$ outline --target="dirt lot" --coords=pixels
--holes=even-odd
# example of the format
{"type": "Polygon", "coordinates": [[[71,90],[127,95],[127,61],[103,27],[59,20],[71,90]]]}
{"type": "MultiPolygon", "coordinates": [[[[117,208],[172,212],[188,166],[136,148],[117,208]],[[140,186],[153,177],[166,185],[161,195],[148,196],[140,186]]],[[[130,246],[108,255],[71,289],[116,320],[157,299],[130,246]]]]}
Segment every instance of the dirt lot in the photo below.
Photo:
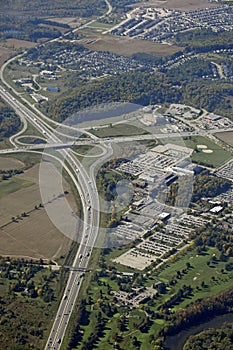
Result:
{"type": "MultiPolygon", "coordinates": [[[[51,222],[44,209],[34,209],[41,201],[38,183],[39,181],[38,177],[39,165],[36,165],[28,170],[23,174],[17,175],[18,178],[30,181],[34,184],[30,186],[4,196],[0,201],[0,225],[10,222],[12,223],[0,228],[0,255],[23,257],[23,256],[33,258],[54,259],[59,258],[68,251],[71,241],[57,230],[51,222]],[[23,212],[32,211],[28,216],[17,220],[17,222],[11,222],[11,218],[21,214],[23,212]]],[[[75,209],[75,201],[70,192],[66,197],[74,211],[75,209]]],[[[70,190],[68,183],[65,182],[64,190],[70,190]]]]}
{"type": "Polygon", "coordinates": [[[136,53],[143,52],[157,56],[163,56],[170,55],[180,50],[180,48],[176,46],[164,45],[159,43],[155,43],[144,40],[134,39],[130,38],[126,38],[108,35],[102,35],[96,38],[89,38],[81,40],[80,43],[89,49],[100,51],[109,51],[118,54],[129,56],[136,53]]]}
{"type": "Polygon", "coordinates": [[[212,7],[220,6],[216,3],[211,3],[207,0],[191,0],[187,1],[181,0],[170,0],[164,1],[154,0],[150,0],[147,2],[139,2],[129,7],[136,7],[140,6],[153,7],[161,8],[176,9],[184,11],[188,11],[197,9],[201,8],[212,7]]]}

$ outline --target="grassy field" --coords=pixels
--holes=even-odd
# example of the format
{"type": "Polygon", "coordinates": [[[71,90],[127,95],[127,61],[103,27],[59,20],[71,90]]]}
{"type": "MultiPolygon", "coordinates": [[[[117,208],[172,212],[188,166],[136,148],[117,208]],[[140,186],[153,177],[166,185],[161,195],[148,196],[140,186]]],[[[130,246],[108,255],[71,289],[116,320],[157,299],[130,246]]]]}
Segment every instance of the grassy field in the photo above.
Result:
{"type": "MultiPolygon", "coordinates": [[[[42,155],[29,152],[17,152],[11,156],[11,158],[17,161],[18,160],[22,165],[22,162],[25,168],[29,168],[36,164],[40,162],[41,158],[41,156],[42,155]]],[[[0,159],[3,161],[3,159],[9,159],[9,155],[1,155],[0,159]]]]}
{"type": "Polygon", "coordinates": [[[100,21],[96,21],[94,22],[89,25],[88,26],[88,27],[95,28],[99,28],[105,30],[109,29],[114,26],[109,24],[98,22],[100,21]]]}
{"type": "MultiPolygon", "coordinates": [[[[177,271],[181,271],[181,278],[177,280],[176,285],[160,298],[159,302],[163,302],[171,296],[184,285],[190,285],[193,289],[193,294],[174,307],[174,310],[181,308],[184,308],[189,304],[200,298],[207,297],[211,295],[215,295],[232,286],[232,281],[233,273],[224,270],[226,263],[221,261],[218,259],[220,254],[216,248],[208,248],[206,252],[198,254],[196,249],[186,252],[184,256],[180,256],[174,261],[170,261],[163,269],[158,276],[158,279],[164,282],[168,282],[177,275],[177,271]],[[187,268],[186,264],[187,262],[191,264],[191,268],[187,268]],[[213,256],[216,256],[216,261],[212,261],[213,256]],[[205,287],[201,287],[202,282],[205,282],[205,287]]],[[[233,258],[230,258],[228,262],[232,262],[233,258]]]]}
{"type": "MultiPolygon", "coordinates": [[[[28,124],[27,129],[22,136],[24,135],[37,136],[43,136],[42,133],[37,130],[34,126],[29,123],[28,124]]],[[[21,139],[20,141],[22,141],[21,139]]]]}
{"type": "MultiPolygon", "coordinates": [[[[34,209],[36,205],[38,206],[41,202],[38,173],[39,169],[39,165],[35,165],[27,170],[22,174],[14,176],[9,180],[5,181],[0,184],[1,193],[0,206],[0,225],[10,223],[1,230],[0,241],[0,255],[18,256],[17,257],[23,256],[31,258],[54,259],[59,259],[61,255],[66,255],[69,249],[71,243],[69,239],[59,232],[57,228],[52,224],[44,209],[34,209]],[[11,222],[11,218],[20,215],[24,212],[30,212],[29,216],[20,219],[15,222],[11,222]]],[[[68,182],[64,180],[64,190],[70,191],[66,198],[75,212],[76,206],[75,200],[72,194],[68,182]]],[[[20,159],[25,161],[29,164],[33,162],[33,155],[22,155],[20,159]]]]}
{"type": "Polygon", "coordinates": [[[167,142],[177,144],[184,146],[184,144],[189,148],[194,149],[191,158],[192,161],[198,164],[207,166],[212,167],[218,167],[223,164],[231,158],[231,153],[227,151],[209,139],[205,137],[201,136],[191,136],[188,138],[184,138],[184,140],[176,138],[170,138],[162,141],[163,144],[166,144],[167,142]],[[212,151],[212,153],[204,153],[205,149],[198,148],[198,145],[202,145],[206,146],[206,149],[212,151]]]}
{"type": "Polygon", "coordinates": [[[24,135],[19,137],[18,140],[20,142],[24,144],[34,144],[38,142],[39,140],[41,143],[41,148],[43,148],[43,143],[45,146],[45,140],[42,139],[39,135],[37,136],[32,136],[32,134],[30,135],[24,135]]]}
{"type": "MultiPolygon", "coordinates": [[[[180,271],[181,275],[174,286],[168,288],[166,293],[161,295],[154,300],[140,305],[138,309],[123,308],[117,311],[110,317],[103,313],[102,304],[109,304],[114,305],[113,295],[109,294],[109,290],[119,291],[119,286],[116,280],[112,279],[110,273],[109,277],[99,277],[93,280],[94,272],[86,273],[80,296],[77,302],[77,307],[73,314],[73,326],[77,316],[78,306],[82,298],[86,299],[87,317],[79,323],[81,328],[82,340],[75,349],[79,350],[83,349],[84,343],[89,340],[96,326],[96,320],[101,310],[105,325],[104,329],[96,344],[96,348],[103,350],[115,350],[115,336],[117,333],[120,337],[119,345],[121,349],[135,350],[134,337],[136,337],[141,349],[147,350],[151,339],[164,327],[165,321],[160,318],[155,318],[146,331],[140,331],[140,325],[146,318],[147,307],[152,311],[157,312],[162,303],[168,300],[181,288],[185,285],[190,285],[193,290],[191,295],[171,307],[174,311],[181,308],[186,308],[188,304],[192,303],[198,299],[218,294],[232,285],[233,272],[224,270],[226,263],[219,260],[220,254],[216,248],[207,248],[206,253],[198,254],[196,248],[190,249],[174,259],[170,260],[160,271],[155,270],[150,275],[144,276],[144,286],[150,286],[155,282],[159,280],[164,282],[168,282],[177,276],[177,271],[180,271]],[[119,329],[119,320],[125,318],[125,325],[124,329],[119,329]],[[187,269],[187,262],[191,264],[187,269]]],[[[108,267],[111,260],[128,248],[123,247],[120,249],[115,249],[104,257],[108,267]]],[[[100,259],[100,250],[95,249],[90,266],[98,267],[100,259]]],[[[67,337],[61,349],[66,349],[68,345],[67,337]]],[[[233,258],[229,258],[228,262],[232,262],[233,258]]],[[[69,328],[71,332],[71,324],[69,328]]],[[[113,265],[118,269],[118,266],[113,265]]]]}
{"type": "Polygon", "coordinates": [[[191,140],[185,140],[185,143],[187,147],[194,148],[194,149],[199,145],[206,145],[208,150],[212,150],[212,153],[204,153],[200,148],[197,153],[193,153],[192,156],[192,161],[209,166],[217,167],[223,164],[231,158],[231,153],[225,150],[221,147],[214,143],[210,140],[201,136],[195,136],[197,137],[192,137],[191,140]]]}
{"type": "Polygon", "coordinates": [[[118,124],[111,126],[104,127],[93,130],[91,130],[91,133],[97,136],[102,138],[106,137],[125,136],[142,135],[148,133],[144,130],[136,127],[136,126],[125,123],[121,123],[123,124],[118,124]]]}
{"type": "Polygon", "coordinates": [[[32,186],[33,183],[29,181],[13,177],[7,180],[2,180],[4,181],[0,182],[0,199],[9,194],[15,192],[19,190],[27,187],[32,186]]]}
{"type": "Polygon", "coordinates": [[[0,169],[3,170],[17,169],[21,169],[23,168],[25,164],[21,161],[14,158],[7,156],[9,157],[0,157],[0,169]]]}
{"type": "Polygon", "coordinates": [[[178,9],[184,11],[189,11],[201,8],[211,7],[215,7],[218,5],[214,3],[211,3],[207,0],[194,0],[186,2],[182,0],[171,0],[167,1],[155,0],[150,0],[147,2],[139,2],[133,5],[133,7],[136,7],[144,5],[143,4],[149,7],[161,7],[171,9],[178,9]]]}
{"type": "Polygon", "coordinates": [[[224,142],[230,145],[231,146],[233,146],[233,132],[231,131],[227,132],[216,133],[216,137],[223,141],[224,142]]]}
{"type": "Polygon", "coordinates": [[[5,42],[6,47],[12,48],[15,49],[26,48],[24,49],[31,48],[32,48],[36,46],[36,43],[34,42],[30,42],[28,41],[15,39],[11,38],[12,39],[7,39],[5,42]]]}
{"type": "Polygon", "coordinates": [[[87,48],[92,50],[101,51],[107,51],[121,55],[130,56],[136,53],[142,52],[143,53],[153,54],[155,56],[160,57],[164,56],[171,55],[180,50],[178,46],[165,45],[163,44],[151,42],[146,40],[142,40],[123,37],[119,37],[110,35],[100,35],[91,32],[89,28],[81,31],[86,37],[90,39],[90,43],[86,43],[81,40],[81,43],[87,48]]]}
{"type": "MultiPolygon", "coordinates": [[[[181,308],[185,308],[191,303],[200,298],[204,298],[212,295],[216,295],[222,291],[232,286],[232,281],[233,273],[224,270],[226,263],[219,260],[219,253],[216,248],[208,248],[206,252],[202,254],[198,254],[196,249],[187,252],[175,260],[171,261],[166,265],[164,267],[158,276],[151,274],[146,283],[149,286],[157,280],[168,282],[176,276],[177,271],[181,271],[181,278],[176,280],[177,282],[175,286],[169,288],[167,292],[163,294],[153,302],[153,304],[150,303],[150,309],[156,311],[161,304],[168,300],[184,285],[189,285],[193,288],[193,292],[188,298],[184,298],[180,303],[173,306],[172,308],[174,311],[181,308]],[[187,269],[186,262],[190,263],[191,267],[187,269]],[[213,256],[217,257],[215,261],[212,260],[213,256]],[[206,283],[203,287],[202,282],[206,283]]],[[[140,349],[147,350],[148,348],[149,337],[152,335],[156,336],[156,334],[163,326],[165,322],[161,319],[156,319],[147,332],[140,332],[135,324],[129,322],[126,331],[121,333],[123,340],[120,344],[122,349],[133,349],[130,340],[132,334],[136,336],[141,345],[140,349]]],[[[113,333],[117,331],[114,318],[108,321],[107,331],[105,331],[105,336],[100,339],[99,345],[101,349],[113,349],[109,344],[109,339],[111,339],[113,333]]],[[[140,312],[143,314],[144,305],[135,312],[140,312]]],[[[229,258],[228,262],[232,262],[233,258],[229,258]]],[[[130,313],[129,321],[132,316],[132,312],[130,313]]],[[[105,282],[109,283],[109,278],[105,282]]]]}
{"type": "Polygon", "coordinates": [[[9,58],[13,51],[13,50],[7,47],[6,48],[4,44],[4,47],[3,44],[1,45],[0,46],[0,66],[9,58]]]}

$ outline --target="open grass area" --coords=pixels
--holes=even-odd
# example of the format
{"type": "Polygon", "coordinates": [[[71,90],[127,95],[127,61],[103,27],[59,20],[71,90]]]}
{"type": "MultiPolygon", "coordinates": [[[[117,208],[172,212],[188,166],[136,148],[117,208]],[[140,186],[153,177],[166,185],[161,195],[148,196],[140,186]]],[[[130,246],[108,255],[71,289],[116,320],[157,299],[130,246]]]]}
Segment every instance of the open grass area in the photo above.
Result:
{"type": "Polygon", "coordinates": [[[194,149],[194,151],[191,158],[194,162],[208,166],[217,167],[223,164],[231,158],[231,154],[227,151],[210,140],[201,136],[194,136],[189,140],[185,140],[185,142],[186,146],[194,149]],[[212,153],[204,153],[205,149],[201,149],[197,148],[198,146],[199,145],[204,145],[208,148],[206,149],[212,151],[212,153]]]}
{"type": "MultiPolygon", "coordinates": [[[[27,168],[31,167],[36,164],[40,162],[41,158],[41,156],[42,155],[31,152],[16,152],[16,153],[11,155],[12,159],[14,159],[18,160],[24,164],[25,168],[27,168]]],[[[9,155],[1,155],[1,157],[0,159],[7,158],[9,158],[9,155]]]]}
{"type": "Polygon", "coordinates": [[[15,178],[16,177],[5,180],[4,180],[0,182],[0,199],[9,194],[17,191],[23,188],[25,188],[31,186],[33,183],[29,181],[21,179],[15,178]]]}
{"type": "Polygon", "coordinates": [[[4,44],[1,44],[0,47],[0,67],[6,60],[7,62],[7,60],[13,52],[14,51],[13,49],[8,47],[4,44]]]}
{"type": "MultiPolygon", "coordinates": [[[[23,135],[28,136],[26,135],[35,136],[42,136],[42,133],[37,130],[34,126],[29,123],[28,122],[27,129],[24,133],[23,135]]],[[[24,142],[21,140],[20,140],[20,141],[24,142]]]]}
{"type": "MultiPolygon", "coordinates": [[[[32,166],[32,162],[36,160],[31,157],[27,158],[21,157],[25,164],[29,164],[30,168],[25,170],[22,174],[13,177],[0,183],[0,191],[1,195],[0,200],[0,225],[6,225],[1,229],[0,242],[0,255],[32,258],[41,259],[59,259],[61,255],[66,255],[70,246],[70,240],[61,233],[51,222],[44,208],[35,209],[41,202],[38,173],[39,169],[39,165],[32,166]],[[29,213],[26,217],[21,217],[22,212],[29,213]],[[16,217],[21,216],[16,221],[12,221],[12,217],[16,217]]],[[[73,210],[76,211],[76,205],[67,181],[64,180],[64,190],[69,190],[66,198],[73,210]]]]}
{"type": "Polygon", "coordinates": [[[91,133],[98,137],[102,138],[107,137],[126,136],[131,136],[148,134],[147,133],[144,129],[137,128],[136,126],[130,124],[124,123],[120,124],[116,124],[111,126],[102,127],[97,129],[91,130],[91,133]]]}
{"type": "Polygon", "coordinates": [[[163,140],[163,144],[168,143],[166,142],[182,145],[184,146],[184,144],[189,148],[194,150],[190,159],[195,163],[209,167],[218,167],[228,161],[231,157],[231,153],[218,145],[212,141],[208,138],[201,136],[190,136],[183,139],[179,138],[171,138],[163,140]],[[201,145],[205,146],[204,149],[197,147],[201,145]],[[206,153],[206,150],[212,152],[210,153],[206,153]]]}
{"type": "Polygon", "coordinates": [[[8,157],[10,156],[6,157],[0,157],[0,169],[3,170],[18,169],[22,169],[24,167],[24,163],[12,157],[8,157]]]}
{"type": "MultiPolygon", "coordinates": [[[[159,301],[161,303],[168,299],[173,295],[184,285],[190,285],[193,289],[192,294],[187,298],[181,301],[178,305],[174,306],[174,310],[181,308],[185,308],[190,303],[195,301],[200,298],[204,298],[210,296],[215,295],[232,286],[232,282],[233,272],[225,270],[226,262],[221,261],[218,259],[220,254],[216,248],[208,248],[206,252],[198,254],[196,249],[186,252],[184,256],[180,256],[174,261],[172,261],[165,266],[158,276],[158,279],[166,283],[176,278],[176,283],[166,294],[162,295],[159,301]],[[181,277],[177,279],[177,271],[181,272],[181,277]],[[187,268],[187,263],[190,263],[191,267],[187,268]],[[204,281],[205,287],[201,286],[204,281]],[[215,257],[216,261],[213,261],[213,257],[215,257]]],[[[233,258],[229,258],[228,262],[232,262],[233,258]]]]}
{"type": "Polygon", "coordinates": [[[230,145],[231,146],[233,146],[233,132],[231,131],[225,131],[227,132],[223,132],[217,133],[215,134],[217,138],[218,138],[224,142],[230,145]]]}
{"type": "Polygon", "coordinates": [[[110,35],[106,34],[104,35],[94,32],[94,28],[89,27],[80,31],[84,36],[90,40],[87,42],[81,40],[81,43],[87,48],[92,50],[101,51],[107,51],[121,55],[130,56],[136,53],[141,52],[151,54],[155,56],[160,57],[171,55],[180,50],[179,46],[173,45],[168,45],[149,41],[126,37],[110,35]]]}
{"type": "Polygon", "coordinates": [[[178,9],[184,11],[188,11],[195,10],[200,8],[213,7],[217,6],[217,3],[211,3],[207,0],[194,0],[186,2],[182,0],[171,0],[167,1],[155,0],[150,0],[147,2],[139,2],[133,5],[133,7],[143,6],[141,5],[145,4],[149,7],[161,7],[171,9],[178,9]]]}
{"type": "MultiPolygon", "coordinates": [[[[77,309],[73,312],[77,314],[81,299],[86,299],[86,317],[80,321],[81,340],[74,349],[80,350],[83,349],[83,345],[90,340],[97,327],[99,312],[104,325],[102,330],[99,334],[98,339],[95,343],[96,348],[107,350],[115,350],[116,334],[118,334],[118,343],[120,349],[125,349],[132,350],[136,349],[135,345],[135,341],[140,345],[140,349],[147,350],[152,338],[156,340],[156,335],[165,325],[165,320],[158,316],[153,318],[148,324],[145,329],[140,328],[144,322],[148,322],[147,316],[152,312],[156,313],[162,304],[173,296],[185,285],[192,287],[192,293],[170,307],[175,311],[181,308],[186,308],[190,303],[202,298],[218,294],[232,285],[233,272],[225,270],[226,262],[219,260],[220,253],[216,248],[208,247],[202,254],[198,253],[197,248],[190,248],[178,256],[172,258],[159,270],[152,270],[150,274],[143,274],[143,286],[151,286],[159,280],[168,283],[172,280],[176,280],[175,284],[167,288],[166,292],[145,303],[140,304],[137,309],[131,309],[128,307],[120,307],[114,308],[115,304],[114,297],[109,291],[113,290],[118,292],[122,281],[113,277],[114,271],[109,272],[113,267],[117,269],[117,273],[119,273],[118,266],[111,264],[111,259],[124,252],[128,248],[122,247],[111,251],[106,255],[101,256],[101,250],[95,249],[91,259],[91,266],[95,266],[99,272],[98,268],[102,263],[104,257],[104,262],[107,266],[104,276],[95,277],[95,272],[86,273],[81,293],[77,302],[77,309]],[[113,312],[110,317],[105,310],[109,310],[107,304],[113,312]],[[181,273],[177,279],[177,271],[181,273]],[[124,326],[120,327],[123,321],[124,326]]],[[[233,258],[229,258],[227,262],[233,262],[233,258]]],[[[65,346],[61,349],[67,349],[67,342],[65,346]]],[[[132,282],[132,288],[136,284],[132,282]]]]}
{"type": "Polygon", "coordinates": [[[106,30],[112,28],[113,26],[112,24],[102,23],[98,21],[95,21],[88,25],[88,27],[95,28],[99,28],[104,30],[104,29],[106,30]]]}

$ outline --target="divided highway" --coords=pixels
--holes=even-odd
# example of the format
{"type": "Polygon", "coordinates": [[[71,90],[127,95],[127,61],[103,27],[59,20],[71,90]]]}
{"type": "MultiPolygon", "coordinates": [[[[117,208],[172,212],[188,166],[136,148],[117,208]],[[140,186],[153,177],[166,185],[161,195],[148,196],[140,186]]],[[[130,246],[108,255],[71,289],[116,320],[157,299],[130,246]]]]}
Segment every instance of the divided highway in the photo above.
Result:
{"type": "MultiPolygon", "coordinates": [[[[68,281],[62,298],[45,349],[59,349],[63,340],[67,326],[79,292],[84,273],[76,270],[81,269],[86,269],[98,234],[99,222],[99,200],[93,170],[90,176],[82,165],[73,154],[66,149],[58,148],[57,151],[66,162],[64,166],[78,191],[82,202],[83,210],[83,222],[82,233],[79,246],[72,264],[72,269],[69,273],[68,281]]],[[[58,145],[63,143],[54,132],[53,128],[49,125],[40,117],[20,102],[13,96],[2,86],[0,86],[0,95],[17,113],[25,125],[25,119],[29,122],[43,135],[53,144],[58,145]]],[[[4,153],[17,152],[22,150],[22,147],[13,149],[4,150],[4,153]]],[[[109,152],[111,148],[108,148],[105,154],[109,152]]],[[[15,147],[17,146],[12,142],[15,147]]]]}

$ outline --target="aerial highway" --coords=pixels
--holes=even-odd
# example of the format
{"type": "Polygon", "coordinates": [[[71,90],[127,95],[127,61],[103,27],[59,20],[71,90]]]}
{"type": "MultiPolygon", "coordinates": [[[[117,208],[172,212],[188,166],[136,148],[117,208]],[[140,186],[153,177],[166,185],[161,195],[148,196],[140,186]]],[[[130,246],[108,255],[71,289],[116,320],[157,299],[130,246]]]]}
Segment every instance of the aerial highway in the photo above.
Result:
{"type": "MultiPolygon", "coordinates": [[[[83,272],[77,271],[79,268],[86,269],[98,234],[99,222],[99,200],[93,171],[90,176],[85,169],[72,152],[62,146],[62,142],[49,124],[40,116],[20,102],[12,93],[6,90],[4,86],[0,86],[0,95],[16,112],[20,117],[25,126],[25,120],[29,122],[44,136],[48,139],[51,144],[61,145],[56,151],[61,155],[57,158],[65,159],[64,166],[71,178],[80,195],[83,209],[83,218],[82,233],[79,242],[79,246],[72,264],[73,270],[69,272],[68,280],[58,309],[57,314],[48,339],[45,349],[59,349],[63,340],[67,326],[79,292],[83,276],[83,272]]],[[[1,153],[10,153],[14,152],[27,151],[27,147],[25,148],[19,147],[12,141],[14,148],[1,151],[1,153]]],[[[110,147],[107,151],[109,153],[110,147]]],[[[44,146],[40,145],[40,148],[44,146]]]]}

